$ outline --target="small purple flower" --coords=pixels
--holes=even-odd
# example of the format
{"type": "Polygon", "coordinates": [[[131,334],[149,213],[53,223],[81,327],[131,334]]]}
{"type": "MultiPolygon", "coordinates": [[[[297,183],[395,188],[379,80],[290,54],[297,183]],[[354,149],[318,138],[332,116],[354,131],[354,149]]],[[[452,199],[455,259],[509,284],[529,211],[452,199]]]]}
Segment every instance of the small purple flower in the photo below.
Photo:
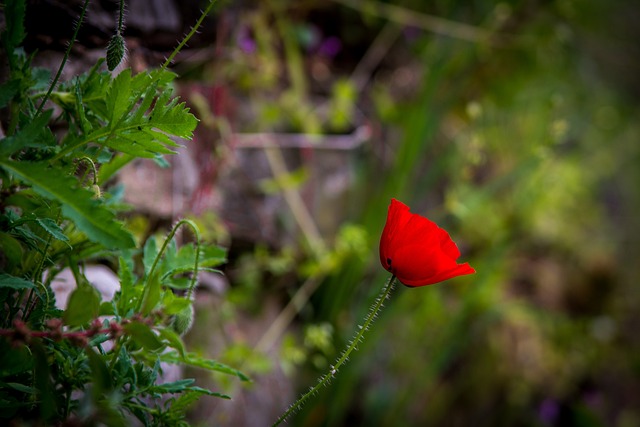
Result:
{"type": "Polygon", "coordinates": [[[420,28],[413,26],[407,26],[403,28],[403,35],[405,39],[409,42],[415,42],[420,36],[423,32],[420,28]]]}
{"type": "Polygon", "coordinates": [[[248,28],[243,26],[239,31],[236,41],[239,48],[244,52],[248,54],[253,54],[256,50],[256,43],[248,28]]]}
{"type": "Polygon", "coordinates": [[[596,390],[591,389],[583,393],[582,398],[585,405],[592,409],[596,409],[602,406],[603,400],[601,393],[596,390]]]}
{"type": "Polygon", "coordinates": [[[341,50],[342,44],[339,38],[335,36],[330,36],[322,41],[318,49],[318,53],[325,56],[330,57],[335,57],[341,50]]]}
{"type": "Polygon", "coordinates": [[[541,421],[546,425],[553,425],[557,418],[559,414],[560,409],[558,404],[555,400],[550,398],[547,398],[540,403],[538,410],[538,415],[541,421]]]}

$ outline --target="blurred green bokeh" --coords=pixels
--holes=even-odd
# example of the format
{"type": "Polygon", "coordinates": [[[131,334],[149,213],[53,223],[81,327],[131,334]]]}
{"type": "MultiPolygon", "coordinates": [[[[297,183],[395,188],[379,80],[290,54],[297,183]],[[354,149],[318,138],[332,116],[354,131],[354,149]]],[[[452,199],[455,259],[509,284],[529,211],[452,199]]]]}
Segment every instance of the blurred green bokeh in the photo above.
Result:
{"type": "MultiPolygon", "coordinates": [[[[358,153],[352,165],[357,184],[351,191],[343,220],[359,226],[337,244],[337,258],[301,259],[288,248],[266,260],[263,246],[236,267],[235,302],[259,311],[258,271],[279,279],[263,285],[263,293],[285,288],[292,293],[307,276],[318,277],[319,285],[295,321],[302,326],[298,340],[307,353],[291,353],[290,341],[284,347],[297,369],[286,371],[302,392],[326,369],[349,339],[387,277],[377,260],[377,244],[391,196],[399,199],[448,230],[477,274],[426,288],[397,290],[349,365],[289,423],[301,426],[640,426],[640,342],[637,338],[640,261],[637,210],[640,206],[640,49],[637,5],[630,1],[609,2],[592,0],[473,2],[407,0],[386,2],[340,0],[322,5],[277,1],[258,4],[248,15],[255,45],[229,66],[239,91],[245,91],[258,106],[257,119],[248,126],[249,131],[291,130],[311,133],[343,131],[357,108],[379,129],[372,144],[358,153]],[[310,99],[316,88],[303,52],[315,25],[330,31],[342,45],[326,72],[336,84],[327,94],[336,117],[327,119],[315,114],[310,99]],[[368,84],[353,90],[347,80],[371,45],[384,33],[390,34],[384,58],[372,69],[368,84]],[[273,38],[282,37],[282,53],[273,49],[273,38]],[[284,88],[277,80],[280,74],[289,76],[284,88]],[[426,14],[447,19],[436,24],[426,14]]],[[[334,236],[322,236],[330,247],[334,236]]]]}

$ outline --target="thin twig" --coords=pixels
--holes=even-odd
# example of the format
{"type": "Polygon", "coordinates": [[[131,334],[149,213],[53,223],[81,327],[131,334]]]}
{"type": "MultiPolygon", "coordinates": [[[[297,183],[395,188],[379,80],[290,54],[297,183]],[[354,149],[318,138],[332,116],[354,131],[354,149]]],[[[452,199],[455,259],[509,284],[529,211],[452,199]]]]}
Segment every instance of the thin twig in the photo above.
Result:
{"type": "MultiPolygon", "coordinates": [[[[298,191],[295,188],[285,187],[283,193],[285,200],[289,206],[294,217],[300,228],[307,243],[314,253],[316,255],[325,251],[325,245],[320,233],[311,215],[298,191]]],[[[273,175],[275,179],[280,176],[286,175],[288,171],[282,153],[279,147],[273,144],[268,144],[264,151],[273,175]]]]}
{"type": "Polygon", "coordinates": [[[255,350],[259,352],[265,352],[269,350],[286,329],[291,322],[302,309],[322,281],[325,276],[313,276],[308,278],[300,288],[296,292],[289,302],[272,323],[255,346],[255,350]]]}
{"type": "Polygon", "coordinates": [[[430,32],[477,43],[481,43],[490,42],[495,44],[499,41],[494,33],[472,25],[466,24],[419,12],[389,3],[384,3],[373,0],[333,0],[333,1],[352,8],[364,13],[368,13],[397,23],[403,25],[416,27],[430,32]]]}
{"type": "Polygon", "coordinates": [[[350,78],[354,83],[357,92],[362,91],[369,81],[373,71],[383,59],[401,32],[399,26],[395,23],[389,22],[383,28],[371,44],[365,54],[361,59],[352,73],[350,78]]]}

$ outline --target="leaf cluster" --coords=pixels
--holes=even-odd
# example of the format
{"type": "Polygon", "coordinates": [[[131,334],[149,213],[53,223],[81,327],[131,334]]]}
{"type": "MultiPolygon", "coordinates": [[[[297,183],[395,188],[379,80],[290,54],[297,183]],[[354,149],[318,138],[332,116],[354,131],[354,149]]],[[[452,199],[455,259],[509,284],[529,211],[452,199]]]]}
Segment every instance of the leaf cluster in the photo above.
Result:
{"type": "Polygon", "coordinates": [[[55,424],[73,419],[87,424],[129,425],[133,416],[144,425],[183,425],[186,409],[201,396],[229,397],[196,386],[191,378],[160,384],[162,370],[172,364],[184,364],[232,375],[246,382],[247,378],[237,370],[186,351],[180,335],[186,328],[175,326],[192,316],[192,295],[198,271],[213,271],[226,260],[226,250],[212,245],[202,245],[196,235],[196,242],[177,247],[170,234],[159,250],[155,237],[148,240],[143,248],[137,248],[135,239],[121,218],[124,208],[117,193],[108,191],[108,181],[127,163],[139,158],[149,158],[166,167],[165,155],[172,155],[184,140],[189,140],[198,121],[172,93],[172,82],[177,76],[164,68],[134,74],[127,69],[114,76],[106,70],[102,59],[88,71],[63,82],[50,82],[51,72],[32,66],[33,56],[20,47],[25,36],[23,22],[28,11],[24,0],[8,0],[4,7],[6,26],[0,37],[9,67],[9,78],[0,85],[1,134],[0,139],[0,336],[0,419],[29,424],[55,424]],[[118,272],[119,289],[111,301],[105,301],[84,274],[86,264],[97,262],[108,265],[118,272]],[[71,272],[76,286],[62,311],[50,284],[65,268],[71,272]]]}

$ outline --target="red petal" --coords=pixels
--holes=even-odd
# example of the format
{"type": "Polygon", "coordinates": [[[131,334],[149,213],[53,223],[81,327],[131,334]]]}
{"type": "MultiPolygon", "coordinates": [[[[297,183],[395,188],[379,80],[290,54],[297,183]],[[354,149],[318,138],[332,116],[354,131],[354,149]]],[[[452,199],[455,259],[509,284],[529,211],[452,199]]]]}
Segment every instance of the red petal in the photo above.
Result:
{"type": "Polygon", "coordinates": [[[395,199],[392,199],[388,211],[387,219],[382,234],[379,249],[381,263],[384,268],[391,271],[387,261],[388,259],[392,259],[394,242],[399,234],[399,232],[410,220],[413,214],[409,213],[409,207],[395,199]]]}
{"type": "Polygon", "coordinates": [[[451,259],[456,260],[460,257],[460,252],[456,244],[452,240],[447,232],[441,228],[437,228],[440,235],[440,244],[442,251],[446,253],[451,259]]]}
{"type": "Polygon", "coordinates": [[[392,198],[386,223],[382,235],[380,245],[380,259],[384,268],[396,275],[400,282],[408,286],[424,286],[440,282],[461,275],[471,274],[476,271],[467,264],[456,264],[460,254],[459,250],[446,231],[428,219],[419,215],[410,213],[409,207],[392,198]]]}
{"type": "Polygon", "coordinates": [[[423,244],[404,246],[398,249],[393,260],[393,271],[401,282],[408,286],[423,286],[433,284],[461,275],[471,274],[475,271],[467,264],[458,264],[438,247],[437,241],[435,245],[423,244]]]}

